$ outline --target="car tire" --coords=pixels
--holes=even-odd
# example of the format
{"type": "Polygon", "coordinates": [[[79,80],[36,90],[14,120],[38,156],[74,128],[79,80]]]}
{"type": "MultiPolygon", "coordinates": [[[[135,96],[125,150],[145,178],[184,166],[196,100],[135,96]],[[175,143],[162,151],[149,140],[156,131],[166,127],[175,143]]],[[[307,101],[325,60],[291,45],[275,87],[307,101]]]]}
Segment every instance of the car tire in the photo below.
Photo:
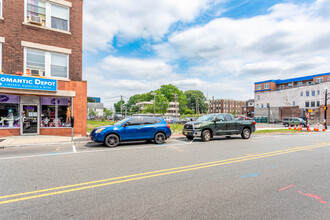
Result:
{"type": "Polygon", "coordinates": [[[113,147],[117,147],[119,145],[120,141],[119,136],[115,134],[110,134],[108,135],[107,135],[104,142],[106,146],[113,148],[113,147]]]}
{"type": "Polygon", "coordinates": [[[193,140],[194,138],[194,136],[187,136],[185,137],[189,140],[193,140]]]}
{"type": "Polygon", "coordinates": [[[204,130],[202,133],[202,141],[205,142],[212,140],[211,139],[211,134],[210,130],[204,130]]]}
{"type": "Polygon", "coordinates": [[[154,140],[156,144],[161,144],[165,143],[166,139],[166,137],[164,133],[160,132],[159,132],[155,135],[154,140]]]}
{"type": "Polygon", "coordinates": [[[286,128],[287,127],[290,126],[286,123],[284,124],[286,128]]]}
{"type": "Polygon", "coordinates": [[[241,137],[244,139],[249,139],[251,135],[251,130],[248,128],[244,128],[241,134],[241,137]]]}
{"type": "Polygon", "coordinates": [[[232,137],[230,136],[224,136],[228,139],[232,137]]]}

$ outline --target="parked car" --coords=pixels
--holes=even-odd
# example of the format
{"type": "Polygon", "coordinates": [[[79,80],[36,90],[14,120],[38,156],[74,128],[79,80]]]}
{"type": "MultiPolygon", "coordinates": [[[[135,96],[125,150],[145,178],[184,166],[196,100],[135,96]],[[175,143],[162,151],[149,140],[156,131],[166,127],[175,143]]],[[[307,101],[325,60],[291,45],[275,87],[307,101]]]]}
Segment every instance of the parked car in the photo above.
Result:
{"type": "Polygon", "coordinates": [[[225,136],[228,138],[232,135],[236,135],[241,134],[242,139],[249,139],[253,131],[254,133],[256,129],[255,126],[256,122],[249,120],[235,120],[234,116],[230,114],[224,114],[211,114],[205,115],[199,118],[195,121],[186,123],[182,131],[183,135],[185,135],[187,139],[191,140],[195,137],[201,137],[203,141],[207,141],[211,140],[214,136],[225,136]]]}
{"type": "Polygon", "coordinates": [[[132,117],[121,120],[113,125],[99,127],[94,129],[90,134],[92,140],[96,142],[103,143],[109,147],[115,147],[119,144],[126,141],[143,140],[151,141],[152,139],[157,144],[162,144],[171,136],[171,132],[170,127],[165,120],[160,118],[146,117],[132,117]]]}
{"type": "Polygon", "coordinates": [[[291,118],[284,118],[283,120],[283,124],[286,128],[287,127],[290,125],[292,126],[297,125],[303,125],[305,128],[307,125],[306,121],[301,118],[297,117],[293,117],[291,118]]]}

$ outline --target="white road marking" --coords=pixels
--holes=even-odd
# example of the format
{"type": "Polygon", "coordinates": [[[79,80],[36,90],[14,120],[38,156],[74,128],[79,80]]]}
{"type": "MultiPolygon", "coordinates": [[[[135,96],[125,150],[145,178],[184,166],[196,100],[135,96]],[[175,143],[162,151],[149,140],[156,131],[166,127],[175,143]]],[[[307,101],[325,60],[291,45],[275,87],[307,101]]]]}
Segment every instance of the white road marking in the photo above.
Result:
{"type": "Polygon", "coordinates": [[[73,152],[76,153],[77,151],[74,143],[72,147],[73,148],[73,152]]]}

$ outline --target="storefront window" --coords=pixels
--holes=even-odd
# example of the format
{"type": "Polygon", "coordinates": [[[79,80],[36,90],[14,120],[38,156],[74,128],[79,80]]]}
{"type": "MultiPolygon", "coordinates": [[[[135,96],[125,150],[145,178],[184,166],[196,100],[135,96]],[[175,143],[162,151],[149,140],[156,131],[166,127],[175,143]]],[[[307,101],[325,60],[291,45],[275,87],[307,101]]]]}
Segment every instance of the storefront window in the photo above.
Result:
{"type": "Polygon", "coordinates": [[[71,127],[71,113],[72,109],[71,104],[71,98],[61,98],[47,97],[43,97],[45,98],[41,98],[41,127],[71,127]]]}
{"type": "Polygon", "coordinates": [[[1,93],[0,98],[0,127],[3,128],[19,128],[20,126],[19,107],[19,96],[7,95],[2,95],[1,93]]]}

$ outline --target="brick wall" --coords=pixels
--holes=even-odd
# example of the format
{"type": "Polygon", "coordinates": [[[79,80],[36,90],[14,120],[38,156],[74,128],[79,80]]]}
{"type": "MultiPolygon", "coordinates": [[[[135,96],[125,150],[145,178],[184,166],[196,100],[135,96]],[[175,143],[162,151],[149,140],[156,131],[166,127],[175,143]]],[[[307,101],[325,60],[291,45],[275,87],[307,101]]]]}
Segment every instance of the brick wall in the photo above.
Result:
{"type": "Polygon", "coordinates": [[[70,49],[72,50],[72,54],[70,56],[69,69],[70,79],[76,81],[82,81],[82,8],[83,0],[66,0],[72,2],[72,7],[70,10],[70,34],[61,33],[56,31],[48,30],[37,27],[33,27],[23,24],[24,20],[24,0],[3,0],[3,14],[4,20],[0,20],[0,37],[5,37],[5,43],[3,43],[2,52],[3,56],[2,69],[5,74],[12,74],[16,72],[24,72],[24,49],[21,45],[21,41],[25,41],[59,47],[70,49]]]}

